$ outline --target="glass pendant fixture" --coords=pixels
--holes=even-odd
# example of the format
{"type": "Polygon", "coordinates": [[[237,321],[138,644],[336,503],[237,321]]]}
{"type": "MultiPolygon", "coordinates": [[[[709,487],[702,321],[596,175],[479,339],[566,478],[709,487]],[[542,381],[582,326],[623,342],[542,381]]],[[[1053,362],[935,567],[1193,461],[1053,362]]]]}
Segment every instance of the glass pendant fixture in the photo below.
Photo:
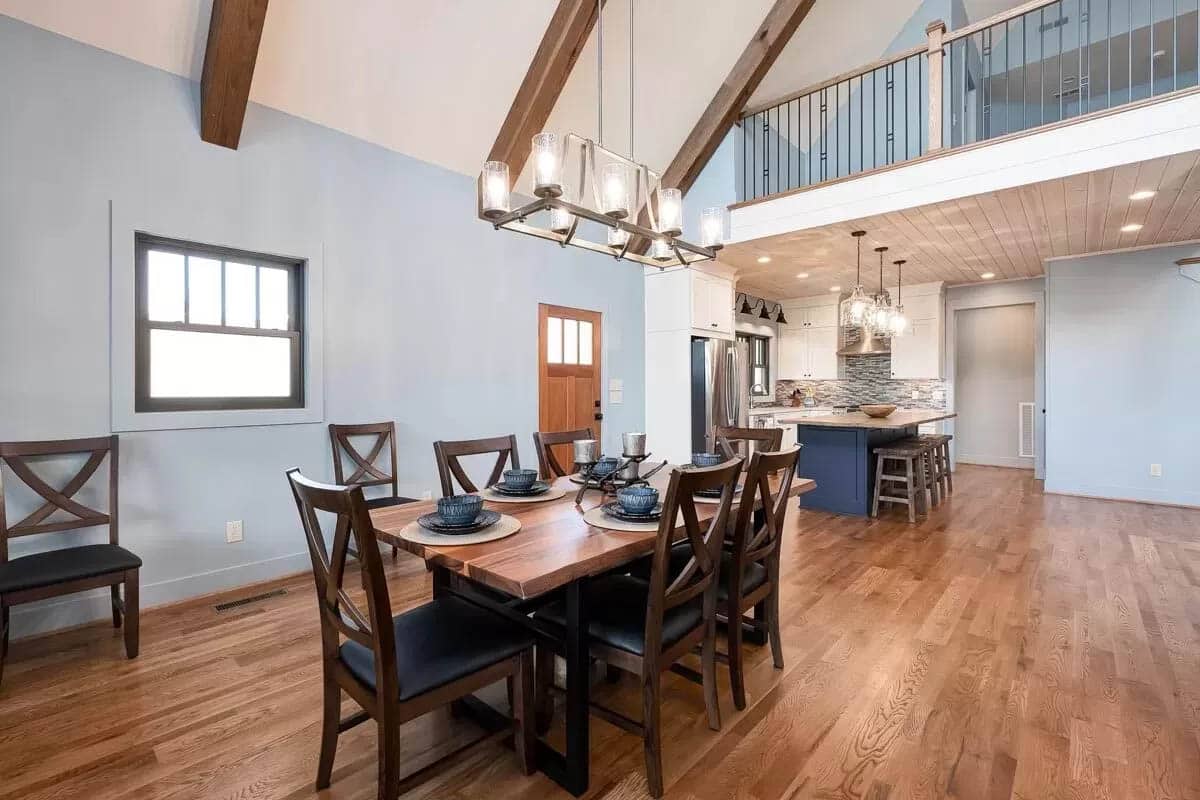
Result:
{"type": "Polygon", "coordinates": [[[614,219],[622,220],[629,216],[629,197],[626,164],[615,162],[604,166],[601,183],[602,191],[602,210],[604,214],[614,219]]]}
{"type": "Polygon", "coordinates": [[[875,296],[873,307],[869,316],[868,324],[873,333],[878,336],[890,336],[890,323],[892,314],[891,299],[883,283],[884,255],[888,249],[885,245],[874,249],[879,254],[880,266],[880,292],[875,296]]]}
{"type": "Polygon", "coordinates": [[[701,220],[701,246],[708,248],[720,248],[723,244],[725,222],[723,209],[719,207],[711,207],[703,210],[701,220]]]}
{"type": "Polygon", "coordinates": [[[902,336],[908,331],[908,321],[904,313],[904,309],[901,301],[902,299],[902,268],[906,261],[897,259],[894,263],[898,270],[896,303],[893,308],[889,323],[889,329],[891,337],[902,336]]]}
{"type": "Polygon", "coordinates": [[[532,137],[532,151],[534,163],[534,194],[539,197],[558,197],[562,195],[561,177],[562,171],[562,159],[558,136],[551,132],[542,132],[532,137]]]}
{"type": "Polygon", "coordinates": [[[658,228],[660,232],[668,236],[679,236],[682,232],[682,194],[678,188],[660,188],[658,192],[658,228]]]}
{"type": "Polygon", "coordinates": [[[618,227],[608,229],[607,238],[607,243],[609,247],[616,249],[620,249],[625,247],[629,240],[629,233],[625,230],[618,227]]]}
{"type": "Polygon", "coordinates": [[[657,260],[663,261],[671,259],[674,255],[669,239],[656,239],[652,241],[651,250],[651,257],[657,260]]]}
{"type": "Polygon", "coordinates": [[[556,233],[565,234],[569,231],[572,225],[573,216],[570,212],[563,208],[554,207],[550,211],[550,229],[556,233]]]}
{"type": "Polygon", "coordinates": [[[856,285],[848,298],[842,304],[841,309],[842,325],[847,326],[860,326],[868,322],[868,316],[873,306],[873,301],[866,293],[861,281],[861,250],[862,238],[866,235],[866,231],[858,230],[850,234],[855,238],[857,247],[856,272],[856,285]]]}
{"type": "Polygon", "coordinates": [[[484,166],[481,176],[481,213],[486,218],[496,218],[510,212],[509,169],[506,163],[498,161],[487,161],[484,166]]]}

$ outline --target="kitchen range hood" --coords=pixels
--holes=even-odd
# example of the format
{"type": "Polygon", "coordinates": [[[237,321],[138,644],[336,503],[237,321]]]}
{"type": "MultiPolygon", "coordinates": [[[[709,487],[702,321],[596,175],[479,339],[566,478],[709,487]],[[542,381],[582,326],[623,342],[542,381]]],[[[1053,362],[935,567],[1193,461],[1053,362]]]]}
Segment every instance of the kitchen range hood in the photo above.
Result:
{"type": "Polygon", "coordinates": [[[859,329],[859,339],[847,344],[836,352],[838,356],[849,357],[887,355],[891,354],[890,340],[874,336],[865,326],[859,329]]]}

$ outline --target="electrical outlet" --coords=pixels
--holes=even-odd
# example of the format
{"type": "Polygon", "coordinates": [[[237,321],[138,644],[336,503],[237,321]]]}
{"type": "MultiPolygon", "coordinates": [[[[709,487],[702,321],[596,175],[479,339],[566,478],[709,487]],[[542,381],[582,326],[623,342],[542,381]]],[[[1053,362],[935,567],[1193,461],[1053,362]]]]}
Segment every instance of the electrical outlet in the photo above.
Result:
{"type": "Polygon", "coordinates": [[[421,500],[432,500],[432,493],[430,490],[426,490],[422,493],[421,500]]]}
{"type": "Polygon", "coordinates": [[[1150,464],[1150,475],[1153,477],[1162,477],[1163,473],[1162,466],[1161,464],[1150,464]]]}
{"type": "Polygon", "coordinates": [[[235,543],[243,541],[243,523],[240,519],[226,522],[226,537],[227,543],[235,543]]]}

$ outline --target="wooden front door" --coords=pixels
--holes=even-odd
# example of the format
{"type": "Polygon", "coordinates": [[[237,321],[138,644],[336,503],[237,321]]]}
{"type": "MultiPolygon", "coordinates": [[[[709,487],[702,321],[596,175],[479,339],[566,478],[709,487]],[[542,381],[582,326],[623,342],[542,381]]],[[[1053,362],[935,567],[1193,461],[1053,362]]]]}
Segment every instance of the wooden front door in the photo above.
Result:
{"type": "MultiPolygon", "coordinates": [[[[539,429],[545,433],[591,428],[596,439],[601,440],[601,314],[597,312],[543,304],[539,305],[539,429]]],[[[555,458],[565,466],[571,464],[573,459],[569,444],[555,447],[555,458]]]]}

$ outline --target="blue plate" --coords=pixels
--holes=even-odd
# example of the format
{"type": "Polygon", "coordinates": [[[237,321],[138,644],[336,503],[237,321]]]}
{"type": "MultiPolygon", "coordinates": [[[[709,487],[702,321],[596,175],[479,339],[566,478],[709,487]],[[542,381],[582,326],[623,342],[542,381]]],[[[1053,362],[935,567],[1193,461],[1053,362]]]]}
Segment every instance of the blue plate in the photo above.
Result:
{"type": "Polygon", "coordinates": [[[435,512],[421,516],[417,519],[420,526],[433,532],[450,535],[459,535],[477,532],[493,525],[501,519],[501,513],[484,509],[473,522],[465,525],[451,525],[446,523],[439,514],[435,512]]]}
{"type": "Polygon", "coordinates": [[[630,514],[623,509],[618,501],[613,501],[602,505],[602,510],[608,515],[620,520],[628,522],[657,522],[661,517],[663,510],[663,506],[660,502],[650,513],[644,514],[630,514]]]}

